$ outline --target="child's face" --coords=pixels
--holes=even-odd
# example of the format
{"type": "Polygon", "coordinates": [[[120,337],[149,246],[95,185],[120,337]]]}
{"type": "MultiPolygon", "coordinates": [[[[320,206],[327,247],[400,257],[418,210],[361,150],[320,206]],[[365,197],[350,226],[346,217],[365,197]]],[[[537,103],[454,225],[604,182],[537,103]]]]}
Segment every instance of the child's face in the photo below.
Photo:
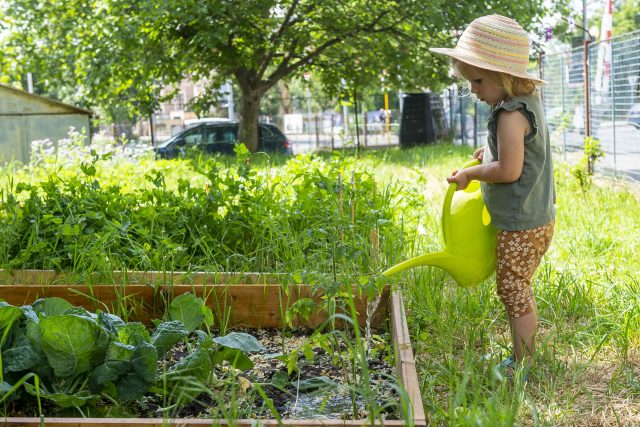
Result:
{"type": "Polygon", "coordinates": [[[476,95],[477,98],[486,103],[492,106],[497,105],[507,97],[507,94],[503,87],[498,84],[485,73],[483,73],[481,69],[469,69],[465,76],[469,81],[471,85],[471,92],[476,95]]]}

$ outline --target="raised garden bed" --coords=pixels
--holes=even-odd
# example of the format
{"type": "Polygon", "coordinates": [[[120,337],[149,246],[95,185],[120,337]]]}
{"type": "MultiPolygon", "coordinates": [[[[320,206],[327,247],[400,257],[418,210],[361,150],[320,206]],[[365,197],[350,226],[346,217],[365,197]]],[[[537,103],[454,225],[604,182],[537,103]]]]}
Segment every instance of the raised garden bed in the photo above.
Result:
{"type": "MultiPolygon", "coordinates": [[[[219,273],[178,273],[132,272],[112,275],[108,280],[90,276],[91,285],[73,282],[69,276],[47,271],[21,271],[0,271],[0,299],[17,306],[31,303],[41,297],[59,297],[90,310],[100,309],[128,313],[129,320],[149,323],[163,314],[168,302],[178,295],[189,292],[203,297],[213,312],[216,320],[223,319],[225,328],[282,328],[285,310],[301,298],[309,298],[319,303],[323,297],[322,292],[314,292],[309,285],[284,285],[280,283],[283,277],[275,275],[219,273]]],[[[385,420],[383,425],[426,425],[407,325],[400,292],[384,289],[379,307],[370,317],[371,326],[380,326],[389,320],[395,358],[396,377],[406,391],[412,415],[402,420],[385,420]]],[[[246,419],[231,421],[214,419],[108,418],[45,418],[46,425],[63,426],[83,426],[104,425],[109,426],[168,425],[256,425],[256,420],[246,419]]],[[[358,425],[369,424],[368,420],[325,419],[321,420],[261,420],[260,425],[317,426],[358,425]]],[[[327,312],[315,312],[306,321],[293,321],[300,327],[313,329],[327,320],[329,316],[327,312]]],[[[367,297],[355,295],[353,301],[361,326],[366,325],[367,297]]],[[[42,421],[37,418],[8,417],[3,420],[5,425],[18,426],[38,426],[42,421]]]]}

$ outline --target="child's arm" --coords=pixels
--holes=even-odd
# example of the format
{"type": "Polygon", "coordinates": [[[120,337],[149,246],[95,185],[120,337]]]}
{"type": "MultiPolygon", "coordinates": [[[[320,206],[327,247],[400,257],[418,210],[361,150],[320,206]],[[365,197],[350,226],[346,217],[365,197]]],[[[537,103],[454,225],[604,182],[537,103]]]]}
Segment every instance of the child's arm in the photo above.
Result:
{"type": "Polygon", "coordinates": [[[497,132],[498,146],[498,160],[490,163],[475,166],[455,172],[446,180],[451,183],[456,182],[460,190],[465,188],[472,179],[493,183],[506,183],[516,181],[521,176],[524,160],[524,139],[530,128],[529,124],[525,116],[518,111],[502,111],[499,116],[497,132]]]}

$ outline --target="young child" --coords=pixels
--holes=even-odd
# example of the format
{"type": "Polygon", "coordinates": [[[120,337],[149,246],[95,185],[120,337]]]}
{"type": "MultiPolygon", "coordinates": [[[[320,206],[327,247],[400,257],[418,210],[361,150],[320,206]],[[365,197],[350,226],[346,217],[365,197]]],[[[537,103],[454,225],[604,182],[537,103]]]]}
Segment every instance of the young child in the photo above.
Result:
{"type": "Polygon", "coordinates": [[[497,293],[505,307],[509,318],[515,359],[510,358],[503,362],[503,366],[516,367],[514,362],[531,366],[535,349],[535,335],[537,327],[537,309],[531,286],[531,279],[550,243],[553,234],[555,215],[555,190],[548,128],[536,85],[546,82],[527,73],[529,54],[529,37],[517,22],[501,15],[488,15],[475,20],[465,29],[454,49],[434,48],[429,50],[451,56],[455,71],[470,82],[472,94],[492,107],[488,123],[488,136],[486,145],[475,152],[472,157],[482,160],[482,164],[454,172],[446,180],[451,183],[456,182],[458,190],[464,189],[472,179],[481,181],[483,199],[491,216],[492,224],[498,229],[497,248],[497,293]]]}

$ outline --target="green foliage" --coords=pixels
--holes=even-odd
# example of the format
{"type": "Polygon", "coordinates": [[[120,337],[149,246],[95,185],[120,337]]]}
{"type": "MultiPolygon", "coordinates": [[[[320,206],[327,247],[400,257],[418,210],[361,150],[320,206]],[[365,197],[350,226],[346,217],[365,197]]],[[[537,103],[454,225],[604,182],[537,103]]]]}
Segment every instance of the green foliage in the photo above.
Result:
{"type": "Polygon", "coordinates": [[[591,136],[584,137],[583,156],[579,162],[571,167],[571,173],[577,181],[583,193],[585,195],[591,185],[596,163],[600,158],[604,156],[604,152],[601,146],[599,139],[591,136]]]}
{"type": "MultiPolygon", "coordinates": [[[[0,243],[0,267],[65,270],[85,275],[89,272],[101,272],[108,276],[111,271],[124,269],[162,271],[215,270],[291,272],[312,269],[315,265],[327,272],[333,256],[353,261],[348,268],[356,268],[366,274],[371,264],[369,235],[372,229],[391,230],[390,211],[384,195],[377,194],[374,177],[354,158],[335,156],[326,159],[313,155],[295,158],[280,166],[261,165],[259,157],[251,156],[243,146],[238,145],[237,159],[215,158],[169,161],[142,161],[137,165],[128,159],[112,158],[106,153],[96,153],[73,159],[64,165],[44,153],[36,165],[30,165],[12,175],[13,184],[1,193],[0,228],[6,238],[0,243]],[[344,236],[334,253],[327,253],[326,248],[333,246],[337,235],[344,236]]],[[[211,322],[211,312],[199,313],[211,322]]]]}
{"type": "Polygon", "coordinates": [[[300,392],[307,393],[311,395],[324,393],[329,390],[337,388],[338,384],[334,381],[324,376],[320,376],[318,377],[314,377],[307,380],[296,381],[292,382],[292,385],[297,388],[300,392]]]}
{"type": "MultiPolygon", "coordinates": [[[[164,356],[166,352],[170,350],[176,343],[184,338],[196,328],[189,330],[191,329],[186,328],[184,323],[180,320],[174,320],[161,323],[156,329],[151,337],[151,342],[157,350],[160,357],[164,356]]],[[[203,322],[199,321],[198,326],[203,322]]]]}
{"type": "Polygon", "coordinates": [[[593,175],[595,168],[595,164],[600,158],[604,156],[604,152],[601,146],[600,140],[592,136],[584,137],[584,145],[583,149],[584,153],[584,157],[586,158],[588,166],[588,171],[589,175],[593,175]]]}
{"type": "MultiPolygon", "coordinates": [[[[14,79],[18,79],[27,71],[34,72],[38,92],[58,93],[63,99],[98,105],[112,118],[146,116],[157,108],[161,89],[188,77],[208,82],[195,106],[204,107],[216,98],[219,86],[231,75],[240,91],[240,138],[253,153],[257,150],[257,121],[261,96],[281,80],[302,76],[305,71],[314,71],[329,93],[343,92],[341,81],[346,79],[348,92],[379,85],[383,70],[387,70],[387,84],[407,90],[428,87],[436,89],[448,80],[448,62],[429,53],[427,47],[453,45],[457,32],[475,18],[490,13],[500,13],[514,18],[527,28],[540,22],[549,11],[542,0],[523,3],[503,0],[462,2],[407,0],[386,1],[296,0],[239,2],[221,1],[197,2],[189,1],[111,0],[96,2],[72,0],[63,3],[44,0],[13,0],[6,8],[5,22],[12,24],[5,54],[0,60],[0,68],[14,69],[14,79]]],[[[554,2],[554,10],[562,10],[567,1],[554,2]]]]}
{"type": "Polygon", "coordinates": [[[234,367],[241,370],[251,369],[253,364],[244,353],[256,352],[264,349],[252,335],[239,332],[232,332],[222,337],[216,337],[211,340],[222,347],[214,354],[214,362],[220,362],[224,360],[228,362],[234,367]]]}
{"type": "Polygon", "coordinates": [[[290,327],[294,327],[295,323],[298,322],[302,323],[308,320],[312,314],[317,311],[317,305],[312,299],[308,298],[300,298],[286,310],[285,315],[285,323],[290,327]]]}
{"type": "Polygon", "coordinates": [[[40,339],[42,350],[45,355],[54,375],[60,378],[73,378],[81,374],[91,371],[94,366],[94,361],[104,355],[109,341],[107,335],[97,322],[72,314],[43,317],[40,321],[40,339]]]}
{"type": "Polygon", "coordinates": [[[192,332],[201,326],[206,317],[207,321],[207,326],[211,326],[213,319],[210,307],[205,306],[203,299],[189,293],[185,293],[173,299],[169,307],[169,318],[172,320],[177,321],[184,325],[189,332],[192,332]]]}
{"type": "MultiPolygon", "coordinates": [[[[28,400],[29,395],[49,400],[60,408],[72,408],[82,413],[83,409],[95,409],[105,397],[120,405],[140,398],[152,389],[164,393],[176,405],[183,405],[192,401],[202,390],[202,385],[208,385],[213,367],[225,361],[240,369],[248,369],[253,366],[245,353],[263,350],[255,338],[248,334],[234,333],[213,339],[202,331],[198,331],[201,338],[196,349],[163,372],[158,373],[158,362],[175,344],[186,339],[190,332],[180,320],[161,322],[151,336],[141,323],[126,323],[114,315],[102,312],[92,313],[58,298],[36,300],[32,306],[15,307],[0,301],[0,330],[3,334],[1,345],[1,365],[3,382],[0,388],[0,403],[8,398],[28,400]],[[195,383],[201,385],[197,393],[190,391],[186,385],[195,383]],[[20,394],[21,387],[28,394],[20,394]]],[[[180,300],[179,305],[186,310],[201,310],[202,300],[197,297],[180,300]]]]}
{"type": "Polygon", "coordinates": [[[212,341],[224,347],[239,350],[245,352],[256,352],[264,350],[264,349],[252,335],[240,332],[233,332],[221,337],[212,338],[212,341]]]}
{"type": "Polygon", "coordinates": [[[613,18],[613,36],[616,36],[640,29],[637,16],[640,14],[640,2],[636,1],[624,1],[620,6],[614,9],[613,18]]]}

